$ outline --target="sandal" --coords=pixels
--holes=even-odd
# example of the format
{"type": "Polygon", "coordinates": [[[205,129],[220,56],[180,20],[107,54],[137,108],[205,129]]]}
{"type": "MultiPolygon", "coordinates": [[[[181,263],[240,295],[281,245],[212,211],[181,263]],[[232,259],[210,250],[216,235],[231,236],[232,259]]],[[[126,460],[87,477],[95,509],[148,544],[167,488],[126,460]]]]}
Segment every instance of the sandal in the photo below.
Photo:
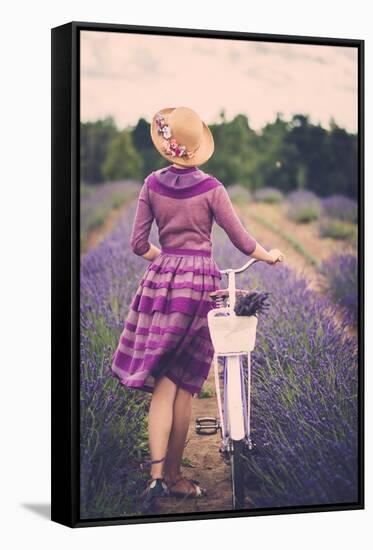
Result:
{"type": "MultiPolygon", "coordinates": [[[[168,496],[168,488],[166,483],[163,477],[159,478],[151,478],[147,482],[146,488],[144,490],[141,494],[141,498],[143,499],[143,507],[144,511],[150,511],[153,507],[157,498],[162,497],[168,496]]],[[[151,461],[151,463],[158,463],[164,460],[163,458],[155,461],[151,461]]]]}
{"type": "Polygon", "coordinates": [[[163,497],[168,496],[168,488],[163,478],[152,478],[148,480],[147,485],[141,496],[143,499],[143,507],[144,511],[148,511],[152,509],[158,497],[163,497]]]}
{"type": "Polygon", "coordinates": [[[166,482],[169,496],[187,498],[200,498],[206,494],[206,490],[200,487],[199,481],[193,479],[189,479],[179,474],[179,477],[171,483],[166,482]],[[181,480],[187,481],[189,485],[193,488],[187,492],[175,489],[177,490],[171,488],[178,484],[181,480]]]}

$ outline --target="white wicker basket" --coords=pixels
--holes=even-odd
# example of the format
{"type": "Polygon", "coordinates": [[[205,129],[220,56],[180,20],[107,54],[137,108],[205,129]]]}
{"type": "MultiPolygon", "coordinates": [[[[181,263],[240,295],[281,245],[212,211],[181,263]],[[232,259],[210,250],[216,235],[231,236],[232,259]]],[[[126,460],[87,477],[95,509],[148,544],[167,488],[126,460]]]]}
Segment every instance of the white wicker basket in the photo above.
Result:
{"type": "Polygon", "coordinates": [[[258,320],[256,316],[240,316],[230,313],[226,316],[221,316],[222,309],[217,308],[210,310],[207,317],[208,321],[208,325],[215,353],[223,354],[232,353],[248,352],[253,350],[255,345],[256,333],[257,324],[258,320]]]}

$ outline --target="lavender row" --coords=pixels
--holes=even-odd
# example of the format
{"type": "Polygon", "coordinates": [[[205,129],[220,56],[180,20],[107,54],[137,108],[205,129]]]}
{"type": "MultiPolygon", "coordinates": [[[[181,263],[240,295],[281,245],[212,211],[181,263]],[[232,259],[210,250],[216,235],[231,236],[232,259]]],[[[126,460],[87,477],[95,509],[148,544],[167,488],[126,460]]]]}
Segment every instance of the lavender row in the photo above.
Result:
{"type": "Polygon", "coordinates": [[[325,275],[326,281],[326,289],[337,304],[344,308],[345,314],[350,320],[351,324],[356,324],[358,319],[358,264],[356,255],[350,254],[343,254],[339,255],[335,255],[322,262],[321,267],[321,272],[325,275]]]}
{"type": "Polygon", "coordinates": [[[80,225],[81,229],[81,238],[85,239],[88,232],[104,223],[111,209],[120,207],[127,201],[136,197],[140,188],[140,184],[133,180],[125,180],[96,185],[81,184],[81,198],[80,207],[81,221],[80,225]]]}
{"type": "MultiPolygon", "coordinates": [[[[257,344],[252,356],[253,380],[252,426],[255,448],[246,457],[246,481],[253,508],[352,502],[357,499],[357,368],[358,352],[356,339],[348,335],[349,315],[338,316],[336,307],[330,299],[307,288],[307,283],[284,265],[270,266],[258,263],[248,272],[239,276],[238,288],[270,291],[271,308],[259,317],[257,344]]],[[[230,266],[237,267],[244,263],[244,257],[228,244],[221,232],[216,232],[220,244],[215,245],[215,255],[221,268],[230,266]]]]}

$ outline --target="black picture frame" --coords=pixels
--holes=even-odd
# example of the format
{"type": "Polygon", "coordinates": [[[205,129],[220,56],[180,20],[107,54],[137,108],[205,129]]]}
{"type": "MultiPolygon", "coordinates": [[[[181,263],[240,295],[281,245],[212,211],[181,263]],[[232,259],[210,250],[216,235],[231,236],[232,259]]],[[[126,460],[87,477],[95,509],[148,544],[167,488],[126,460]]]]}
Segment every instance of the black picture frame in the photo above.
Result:
{"type": "Polygon", "coordinates": [[[52,66],[51,70],[52,124],[51,134],[52,178],[52,264],[51,268],[52,284],[52,309],[51,313],[52,329],[52,383],[51,388],[52,422],[51,485],[52,520],[70,527],[78,527],[235,517],[345,510],[364,509],[364,255],[364,40],[327,37],[318,37],[195,29],[85,22],[71,22],[51,29],[52,66]],[[358,243],[359,265],[358,283],[359,305],[358,329],[359,367],[359,390],[358,401],[359,421],[358,434],[359,444],[358,501],[345,504],[260,509],[239,511],[205,512],[155,516],[127,517],[81,520],[79,513],[79,340],[79,280],[80,250],[79,227],[80,222],[79,193],[80,169],[79,165],[80,81],[80,32],[86,30],[134,33],[154,35],[181,36],[305,44],[352,46],[358,49],[358,208],[358,243]]]}

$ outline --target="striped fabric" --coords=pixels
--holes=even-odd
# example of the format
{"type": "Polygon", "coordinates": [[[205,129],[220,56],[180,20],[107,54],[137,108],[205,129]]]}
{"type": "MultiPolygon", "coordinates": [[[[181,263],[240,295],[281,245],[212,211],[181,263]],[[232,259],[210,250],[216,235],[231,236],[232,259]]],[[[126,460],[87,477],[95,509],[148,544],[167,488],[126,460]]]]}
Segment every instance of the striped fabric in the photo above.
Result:
{"type": "Polygon", "coordinates": [[[132,301],[112,362],[112,373],[126,386],[153,392],[155,377],[164,374],[179,386],[194,394],[199,392],[208,375],[213,355],[213,349],[207,325],[207,313],[213,305],[208,293],[220,288],[221,275],[213,258],[205,255],[194,254],[192,250],[175,251],[171,252],[163,250],[156,260],[148,266],[132,301]]]}

